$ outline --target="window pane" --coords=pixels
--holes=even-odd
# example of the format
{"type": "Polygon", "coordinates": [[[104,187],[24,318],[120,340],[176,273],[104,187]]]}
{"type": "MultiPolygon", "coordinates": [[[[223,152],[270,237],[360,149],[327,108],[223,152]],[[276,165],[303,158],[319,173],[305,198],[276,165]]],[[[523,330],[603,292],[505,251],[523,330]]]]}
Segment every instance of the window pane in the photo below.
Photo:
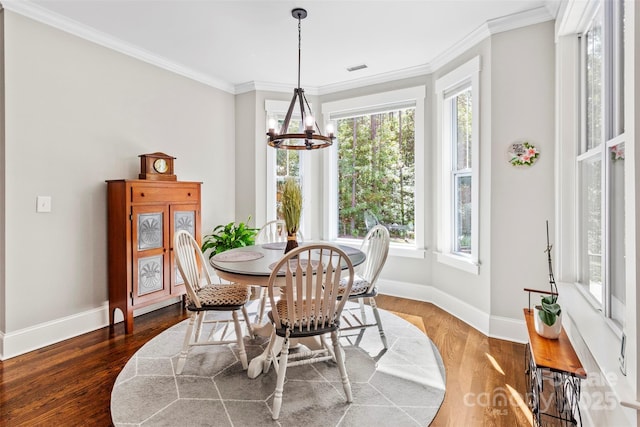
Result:
{"type": "Polygon", "coordinates": [[[603,89],[603,77],[602,70],[603,66],[602,25],[601,18],[596,18],[593,27],[587,33],[586,40],[586,134],[587,150],[596,147],[602,142],[603,132],[602,126],[603,120],[603,89]]]}
{"type": "Polygon", "coordinates": [[[377,223],[383,224],[388,228],[393,241],[414,244],[415,179],[414,140],[414,124],[415,108],[408,108],[341,119],[337,120],[338,160],[338,237],[362,238],[371,227],[377,223]]]}
{"type": "MultiPolygon", "coordinates": [[[[297,179],[298,182],[301,186],[300,164],[301,158],[298,150],[276,149],[276,219],[283,219],[281,209],[281,204],[282,186],[287,177],[293,177],[297,179]]],[[[289,128],[292,132],[300,128],[300,121],[295,119],[291,119],[289,128]]],[[[282,126],[283,119],[278,119],[278,127],[282,126]]]]}
{"type": "Polygon", "coordinates": [[[455,214],[454,233],[455,237],[454,242],[455,245],[454,252],[467,254],[471,254],[471,221],[472,215],[471,176],[466,174],[461,174],[454,177],[455,197],[455,214]]]}
{"type": "Polygon", "coordinates": [[[581,210],[580,257],[581,273],[580,282],[585,285],[598,302],[602,303],[602,216],[601,163],[600,156],[580,162],[581,179],[580,183],[581,189],[581,210]]]}
{"type": "Polygon", "coordinates": [[[624,194],[625,190],[624,181],[624,170],[625,166],[624,153],[624,143],[622,143],[610,148],[611,169],[610,167],[610,189],[609,198],[610,220],[609,224],[610,246],[610,286],[611,290],[610,317],[621,326],[624,326],[624,315],[626,299],[625,280],[625,242],[624,229],[625,225],[624,204],[624,194]]]}
{"type": "Polygon", "coordinates": [[[472,118],[471,95],[471,90],[469,89],[455,96],[452,101],[455,112],[452,116],[456,121],[455,162],[455,169],[460,170],[466,169],[471,167],[471,158],[472,118]]]}

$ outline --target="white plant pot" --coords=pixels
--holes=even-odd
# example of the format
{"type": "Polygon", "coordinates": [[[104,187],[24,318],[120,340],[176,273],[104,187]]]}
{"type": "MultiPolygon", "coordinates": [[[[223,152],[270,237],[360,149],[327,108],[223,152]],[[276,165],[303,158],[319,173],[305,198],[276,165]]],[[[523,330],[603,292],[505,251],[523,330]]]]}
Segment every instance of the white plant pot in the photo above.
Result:
{"type": "Polygon", "coordinates": [[[556,321],[553,325],[549,326],[545,324],[542,320],[539,315],[540,310],[536,307],[534,307],[534,324],[536,332],[541,336],[545,338],[552,339],[557,339],[560,335],[562,328],[562,311],[558,317],[557,315],[556,321]]]}

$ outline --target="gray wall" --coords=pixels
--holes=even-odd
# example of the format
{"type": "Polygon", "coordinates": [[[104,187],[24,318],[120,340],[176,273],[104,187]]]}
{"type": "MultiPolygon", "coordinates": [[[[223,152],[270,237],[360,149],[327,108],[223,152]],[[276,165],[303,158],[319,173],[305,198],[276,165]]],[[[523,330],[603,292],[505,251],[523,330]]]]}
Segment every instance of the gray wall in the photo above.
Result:
{"type": "MultiPolygon", "coordinates": [[[[175,156],[178,179],[203,181],[203,230],[207,232],[216,225],[252,216],[254,225],[264,221],[266,161],[264,99],[290,100],[291,93],[252,92],[234,96],[171,73],[17,15],[5,11],[5,77],[6,85],[5,180],[6,186],[4,279],[0,291],[5,293],[1,330],[9,335],[66,318],[97,312],[99,326],[106,322],[106,226],[105,179],[136,178],[139,166],[138,154],[159,150],[175,156]],[[53,196],[53,213],[35,214],[35,196],[53,196]],[[28,303],[34,310],[23,310],[28,303]]],[[[522,286],[543,287],[547,279],[521,273],[531,263],[544,263],[544,221],[553,211],[553,197],[547,197],[553,181],[552,155],[553,103],[553,24],[546,23],[494,35],[432,74],[311,98],[317,112],[323,102],[420,85],[427,86],[425,117],[426,258],[420,259],[391,256],[381,278],[388,293],[402,294],[404,285],[412,287],[415,297],[430,300],[439,295],[441,305],[465,319],[465,310],[476,313],[468,320],[487,333],[490,316],[518,319],[526,301],[522,286]],[[482,59],[481,82],[480,275],[472,275],[436,262],[433,253],[435,230],[435,145],[433,81],[478,54],[482,59]],[[511,168],[504,158],[508,144],[523,137],[535,142],[542,150],[541,160],[529,170],[511,168]],[[482,325],[475,324],[476,315],[484,316],[482,325]]],[[[313,204],[311,239],[321,238],[322,203],[313,204]]],[[[322,180],[315,180],[313,199],[322,200],[322,180]]],[[[310,171],[315,178],[323,168],[319,155],[310,171]]]]}
{"type": "Polygon", "coordinates": [[[554,26],[552,21],[494,35],[492,39],[491,62],[491,141],[486,141],[491,144],[491,233],[491,313],[495,316],[519,319],[528,302],[522,288],[549,289],[547,270],[545,220],[549,220],[550,238],[554,243],[554,92],[555,85],[554,26]],[[541,151],[537,162],[532,167],[513,167],[506,160],[506,152],[510,143],[524,140],[531,142],[541,151]]]}
{"type": "MultiPolygon", "coordinates": [[[[420,85],[426,86],[425,125],[425,231],[426,256],[422,259],[390,256],[381,276],[382,292],[435,301],[485,332],[507,335],[512,331],[499,329],[500,318],[520,322],[522,318],[521,310],[528,302],[522,287],[547,288],[545,245],[545,219],[553,220],[554,68],[554,23],[550,21],[491,36],[432,74],[323,95],[318,98],[319,104],[420,85]],[[434,81],[476,56],[481,56],[480,91],[481,102],[480,125],[480,270],[477,276],[437,262],[433,253],[437,210],[435,194],[436,145],[434,81]],[[515,168],[507,162],[506,153],[510,143],[528,139],[541,150],[541,159],[532,168],[515,168]],[[535,270],[540,274],[532,274],[527,270],[535,270]]],[[[256,128],[255,140],[250,140],[251,132],[245,130],[243,140],[238,142],[244,153],[254,153],[259,177],[265,173],[264,99],[290,100],[290,94],[257,92],[253,104],[250,93],[237,96],[236,113],[238,117],[254,118],[256,128]]],[[[255,206],[258,213],[264,205],[264,191],[252,188],[248,179],[238,190],[238,206],[255,206]]],[[[322,238],[325,234],[321,228],[323,213],[322,180],[316,180],[313,189],[314,205],[312,238],[322,238]]],[[[321,174],[322,158],[312,160],[312,180],[321,174]]],[[[255,178],[256,187],[263,188],[265,181],[255,178]]]]}
{"type": "MultiPolygon", "coordinates": [[[[104,325],[106,321],[107,286],[106,243],[106,179],[137,178],[139,171],[139,154],[161,151],[177,157],[175,168],[179,180],[203,181],[202,223],[204,229],[235,218],[234,96],[113,51],[10,12],[4,11],[5,43],[4,68],[6,129],[4,135],[3,160],[5,196],[4,223],[7,232],[1,244],[5,251],[0,264],[5,269],[0,286],[1,331],[5,333],[5,343],[17,339],[29,341],[30,328],[41,328],[53,322],[80,319],[87,313],[97,312],[104,325]],[[35,213],[35,200],[38,195],[52,195],[52,213],[35,213]]],[[[42,337],[41,345],[54,338],[42,337]]]]}

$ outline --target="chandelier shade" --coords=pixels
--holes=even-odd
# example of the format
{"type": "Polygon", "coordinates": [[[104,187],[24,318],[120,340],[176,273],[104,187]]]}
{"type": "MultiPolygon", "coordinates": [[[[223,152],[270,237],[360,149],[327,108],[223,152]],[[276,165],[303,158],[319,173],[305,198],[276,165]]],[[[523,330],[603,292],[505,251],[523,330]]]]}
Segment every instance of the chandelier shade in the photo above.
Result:
{"type": "Polygon", "coordinates": [[[323,148],[330,146],[335,138],[333,130],[329,124],[327,127],[327,135],[322,134],[313,114],[300,83],[301,53],[301,20],[307,17],[307,10],[300,8],[296,8],[291,11],[293,17],[298,20],[298,82],[297,86],[294,90],[294,94],[282,124],[278,132],[276,129],[277,123],[272,118],[269,122],[269,128],[267,133],[269,146],[280,149],[309,150],[323,148]],[[296,108],[300,109],[296,115],[299,116],[305,129],[298,128],[290,132],[289,127],[296,108]]]}

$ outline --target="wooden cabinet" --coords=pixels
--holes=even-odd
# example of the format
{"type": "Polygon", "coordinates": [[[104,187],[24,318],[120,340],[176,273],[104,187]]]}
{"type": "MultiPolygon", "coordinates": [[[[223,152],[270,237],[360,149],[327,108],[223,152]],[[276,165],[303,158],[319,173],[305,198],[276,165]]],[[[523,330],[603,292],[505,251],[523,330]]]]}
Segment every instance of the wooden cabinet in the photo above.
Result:
{"type": "Polygon", "coordinates": [[[188,230],[200,243],[201,182],[168,182],[137,180],[108,180],[108,272],[110,325],[114,324],[115,309],[120,309],[123,313],[126,333],[133,333],[133,310],[171,298],[185,294],[184,283],[177,269],[172,246],[174,233],[179,230],[188,230]]]}

